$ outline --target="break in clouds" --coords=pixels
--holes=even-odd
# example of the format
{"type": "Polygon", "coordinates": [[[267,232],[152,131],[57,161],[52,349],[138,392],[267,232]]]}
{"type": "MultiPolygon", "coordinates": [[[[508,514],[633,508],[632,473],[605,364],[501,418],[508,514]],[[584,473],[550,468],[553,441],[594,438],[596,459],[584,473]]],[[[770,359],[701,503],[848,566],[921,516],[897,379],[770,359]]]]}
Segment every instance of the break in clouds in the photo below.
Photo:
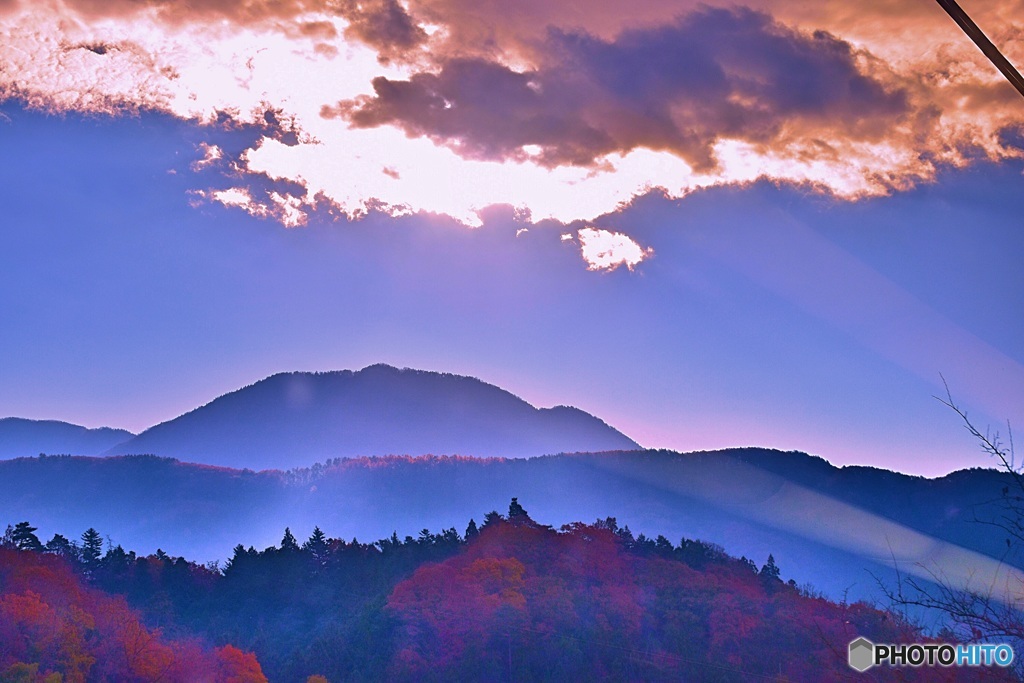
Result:
{"type": "MultiPolygon", "coordinates": [[[[479,211],[493,204],[513,204],[525,218],[573,223],[607,213],[652,188],[677,197],[699,187],[764,179],[801,184],[848,199],[891,193],[931,179],[939,165],[1019,156],[1024,111],[1018,97],[937,6],[876,1],[849,5],[756,0],[743,7],[643,0],[626,12],[618,1],[501,3],[460,0],[214,0],[197,4],[171,0],[54,0],[43,2],[0,0],[0,97],[51,111],[119,116],[152,109],[211,127],[211,143],[198,149],[195,170],[222,170],[223,183],[197,191],[197,200],[223,203],[295,227],[319,209],[355,218],[369,211],[443,213],[470,225],[480,223],[479,211]],[[228,154],[212,142],[214,128],[250,125],[258,140],[240,153],[228,154]]],[[[1014,63],[1024,59],[1024,2],[967,8],[1014,63]]],[[[632,267],[651,252],[621,233],[573,232],[590,268],[632,267]]]]}

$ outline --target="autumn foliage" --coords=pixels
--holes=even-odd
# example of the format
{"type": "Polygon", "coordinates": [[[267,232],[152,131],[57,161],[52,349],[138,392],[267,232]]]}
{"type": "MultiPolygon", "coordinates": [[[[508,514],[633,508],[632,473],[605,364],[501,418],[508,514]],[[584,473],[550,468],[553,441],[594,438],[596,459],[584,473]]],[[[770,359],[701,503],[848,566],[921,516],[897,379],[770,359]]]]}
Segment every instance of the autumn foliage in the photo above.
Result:
{"type": "MultiPolygon", "coordinates": [[[[922,635],[905,622],[865,604],[842,605],[808,596],[746,562],[720,555],[696,568],[679,559],[680,549],[670,547],[659,555],[656,544],[648,544],[648,552],[607,525],[570,525],[558,531],[526,521],[489,524],[464,553],[440,563],[423,566],[393,590],[387,607],[401,622],[389,677],[395,680],[555,680],[732,681],[763,680],[816,682],[849,678],[854,672],[847,665],[847,644],[861,634],[877,642],[921,642],[922,635]]],[[[1000,672],[953,669],[875,669],[870,680],[962,681],[1000,679],[1000,672]]]]}
{"type": "Polygon", "coordinates": [[[847,666],[847,644],[862,635],[877,643],[925,643],[927,636],[903,618],[862,603],[835,603],[784,581],[771,555],[759,570],[751,560],[731,558],[718,546],[685,538],[677,545],[664,538],[635,537],[612,518],[555,529],[536,524],[514,498],[506,516],[488,512],[479,528],[472,520],[463,537],[454,529],[365,543],[329,538],[318,527],[303,544],[287,528],[280,544],[261,551],[239,545],[224,567],[200,565],[159,552],[143,558],[116,546],[101,555],[101,536],[90,528],[79,546],[60,537],[41,545],[27,522],[10,529],[8,548],[0,548],[0,683],[143,682],[222,683],[364,681],[781,681],[814,683],[833,680],[924,681],[1013,680],[1007,672],[990,668],[875,668],[865,677],[847,666]]]}
{"type": "Polygon", "coordinates": [[[86,586],[64,559],[53,555],[0,548],[0,678],[31,682],[83,683],[90,681],[221,683],[267,683],[255,656],[230,646],[214,649],[204,648],[194,641],[164,639],[158,630],[147,628],[125,600],[86,586]]]}

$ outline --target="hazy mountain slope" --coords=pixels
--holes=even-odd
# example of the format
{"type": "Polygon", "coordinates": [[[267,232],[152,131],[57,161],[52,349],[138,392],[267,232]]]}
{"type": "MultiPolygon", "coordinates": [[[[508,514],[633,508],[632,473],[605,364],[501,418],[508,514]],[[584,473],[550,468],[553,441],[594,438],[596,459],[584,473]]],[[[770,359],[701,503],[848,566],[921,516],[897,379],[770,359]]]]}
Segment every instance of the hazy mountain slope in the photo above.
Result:
{"type": "Polygon", "coordinates": [[[109,428],[90,429],[69,423],[49,420],[33,420],[10,417],[0,419],[0,458],[8,458],[34,456],[40,453],[59,454],[94,455],[102,453],[112,447],[133,437],[132,433],[125,430],[109,428]]]}
{"type": "Polygon", "coordinates": [[[640,448],[635,442],[593,416],[573,408],[538,409],[506,391],[473,378],[374,365],[357,372],[305,373],[281,373],[223,396],[180,417],[155,426],[111,450],[107,454],[151,453],[196,462],[252,469],[301,467],[326,458],[367,455],[443,453],[482,456],[523,457],[562,452],[618,450],[640,448]]]}
{"type": "Polygon", "coordinates": [[[997,528],[972,521],[996,511],[979,503],[997,496],[1006,478],[987,470],[963,471],[932,480],[867,468],[836,468],[814,456],[757,449],[688,454],[649,451],[512,459],[437,458],[374,458],[345,460],[291,472],[243,472],[152,457],[18,459],[0,464],[0,522],[32,521],[46,538],[56,532],[75,537],[91,525],[117,542],[145,553],[157,549],[201,560],[226,557],[237,542],[262,548],[278,542],[286,525],[302,540],[316,523],[330,536],[368,540],[392,534],[416,535],[422,527],[465,529],[466,522],[493,509],[503,511],[513,495],[542,523],[558,525],[574,520],[613,516],[639,533],[663,534],[677,544],[682,536],[720,543],[730,554],[751,556],[760,565],[771,552],[789,577],[812,583],[835,596],[850,587],[852,597],[872,594],[876,587],[868,570],[881,574],[893,550],[905,566],[929,560],[936,543],[948,541],[997,558],[1005,549],[1004,536],[997,528]]]}

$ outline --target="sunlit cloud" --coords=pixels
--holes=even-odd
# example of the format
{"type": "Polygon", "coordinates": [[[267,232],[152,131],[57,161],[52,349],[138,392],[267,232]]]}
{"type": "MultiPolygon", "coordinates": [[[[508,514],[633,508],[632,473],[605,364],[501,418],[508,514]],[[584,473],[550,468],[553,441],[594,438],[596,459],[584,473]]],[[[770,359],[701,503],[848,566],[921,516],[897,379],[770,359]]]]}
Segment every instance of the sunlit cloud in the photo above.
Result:
{"type": "Polygon", "coordinates": [[[243,187],[237,187],[223,190],[196,193],[203,198],[230,207],[238,208],[257,218],[271,218],[276,220],[286,227],[291,228],[306,224],[308,217],[307,211],[310,207],[302,199],[274,191],[266,192],[266,199],[262,201],[254,199],[249,190],[243,187]]]}
{"type": "Polygon", "coordinates": [[[202,158],[192,163],[192,170],[199,170],[214,164],[223,159],[223,152],[219,146],[205,143],[201,143],[200,150],[203,154],[202,158]]]}
{"type": "MultiPolygon", "coordinates": [[[[16,98],[31,107],[117,116],[151,109],[207,125],[250,125],[263,134],[249,149],[230,159],[211,141],[197,150],[196,171],[223,168],[238,191],[250,183],[248,204],[202,187],[209,198],[298,227],[320,201],[353,218],[376,210],[398,215],[423,211],[448,215],[468,225],[479,225],[483,208],[506,203],[528,211],[533,220],[588,221],[654,188],[674,198],[701,187],[766,179],[800,184],[847,199],[888,194],[932,179],[940,165],[1022,156],[1011,135],[1024,129],[1024,111],[1016,94],[938,8],[879,3],[854,9],[836,4],[753,0],[746,9],[644,0],[625,14],[619,2],[526,2],[513,14],[501,3],[432,0],[353,2],[220,0],[210,3],[54,0],[0,5],[0,99],[16,98]],[[255,187],[267,178],[291,182],[290,194],[255,187]]],[[[1017,64],[1024,56],[1021,2],[967,8],[1017,64]]]]}
{"type": "Polygon", "coordinates": [[[649,248],[645,249],[625,234],[589,227],[581,229],[578,233],[582,257],[586,262],[589,270],[612,270],[624,265],[631,270],[646,258],[653,256],[653,249],[649,248]]]}
{"type": "Polygon", "coordinates": [[[247,189],[243,188],[230,188],[225,190],[213,191],[208,194],[209,198],[226,206],[233,206],[242,208],[246,208],[252,205],[253,201],[247,189]]]}

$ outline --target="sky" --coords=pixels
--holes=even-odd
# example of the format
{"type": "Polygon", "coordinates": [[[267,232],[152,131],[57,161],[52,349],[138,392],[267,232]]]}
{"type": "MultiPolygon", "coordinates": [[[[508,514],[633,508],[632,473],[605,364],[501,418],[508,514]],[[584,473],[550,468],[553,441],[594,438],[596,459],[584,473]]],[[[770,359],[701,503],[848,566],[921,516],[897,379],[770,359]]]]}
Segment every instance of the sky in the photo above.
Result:
{"type": "MultiPolygon", "coordinates": [[[[278,371],[354,369],[377,363],[477,376],[540,406],[573,404],[604,419],[645,446],[689,450],[755,445],[813,452],[836,464],[868,464],[931,477],[964,467],[991,465],[940,398],[947,389],[981,430],[1024,423],[1024,101],[935,3],[876,0],[854,3],[753,0],[743,5],[672,2],[545,1],[395,0],[113,0],[0,1],[0,415],[142,430],[278,371]]],[[[962,2],[964,7],[1012,63],[1024,65],[1024,2],[962,2]]]]}

